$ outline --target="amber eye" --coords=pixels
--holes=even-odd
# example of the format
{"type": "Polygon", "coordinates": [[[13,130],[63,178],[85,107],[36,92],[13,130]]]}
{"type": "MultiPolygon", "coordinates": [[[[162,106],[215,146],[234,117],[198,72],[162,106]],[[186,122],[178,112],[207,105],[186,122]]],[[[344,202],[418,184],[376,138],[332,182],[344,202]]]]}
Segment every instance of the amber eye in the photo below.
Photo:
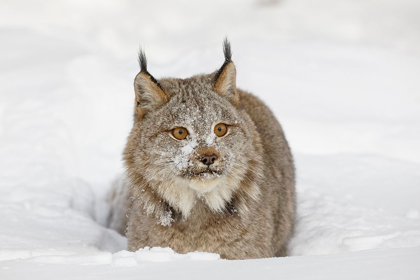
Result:
{"type": "Polygon", "coordinates": [[[185,139],[187,137],[188,133],[187,129],[182,127],[177,127],[172,130],[172,134],[176,139],[181,140],[185,139]]]}
{"type": "Polygon", "coordinates": [[[222,137],[223,136],[227,133],[227,125],[223,124],[224,123],[221,123],[217,124],[214,128],[214,132],[218,137],[222,137]]]}

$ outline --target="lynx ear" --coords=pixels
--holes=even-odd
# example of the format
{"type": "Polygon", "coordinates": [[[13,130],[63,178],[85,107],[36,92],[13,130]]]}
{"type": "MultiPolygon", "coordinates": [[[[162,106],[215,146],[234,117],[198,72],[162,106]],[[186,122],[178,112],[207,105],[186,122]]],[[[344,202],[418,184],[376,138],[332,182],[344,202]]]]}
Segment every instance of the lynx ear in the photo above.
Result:
{"type": "Polygon", "coordinates": [[[164,92],[159,83],[147,70],[147,62],[146,57],[143,51],[140,51],[139,56],[139,62],[141,70],[136,76],[134,81],[135,95],[136,95],[135,102],[135,112],[137,119],[141,119],[147,112],[155,110],[159,108],[167,102],[168,102],[168,96],[164,92]]]}
{"type": "Polygon", "coordinates": [[[236,88],[236,69],[234,64],[231,59],[232,55],[231,49],[229,41],[225,39],[223,47],[224,51],[225,61],[221,68],[216,72],[214,90],[220,95],[228,99],[232,104],[236,106],[239,101],[239,95],[236,88]]]}

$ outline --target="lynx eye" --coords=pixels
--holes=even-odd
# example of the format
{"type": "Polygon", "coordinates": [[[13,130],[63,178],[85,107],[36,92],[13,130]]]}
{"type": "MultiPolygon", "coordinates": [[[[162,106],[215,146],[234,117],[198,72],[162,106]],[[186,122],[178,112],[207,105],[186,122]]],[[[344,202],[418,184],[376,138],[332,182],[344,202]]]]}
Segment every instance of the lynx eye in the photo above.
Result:
{"type": "Polygon", "coordinates": [[[182,127],[177,127],[172,130],[172,134],[176,139],[181,140],[185,139],[187,137],[188,133],[187,129],[182,127]]]}
{"type": "Polygon", "coordinates": [[[221,137],[225,135],[226,135],[227,131],[227,125],[222,123],[217,124],[214,128],[214,133],[217,135],[215,136],[221,137]]]}

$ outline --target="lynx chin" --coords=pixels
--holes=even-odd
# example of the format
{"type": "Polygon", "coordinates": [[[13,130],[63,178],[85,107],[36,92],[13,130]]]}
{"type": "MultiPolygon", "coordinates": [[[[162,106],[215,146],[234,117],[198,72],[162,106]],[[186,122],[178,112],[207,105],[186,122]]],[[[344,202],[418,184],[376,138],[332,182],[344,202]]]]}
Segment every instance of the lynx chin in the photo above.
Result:
{"type": "Polygon", "coordinates": [[[135,78],[134,124],[126,144],[124,155],[126,178],[119,183],[110,196],[112,206],[109,222],[110,226],[127,235],[129,250],[135,251],[146,246],[169,247],[179,253],[198,251],[218,253],[222,258],[233,259],[265,258],[286,255],[288,242],[292,234],[295,211],[295,173],[292,155],[280,124],[266,105],[256,97],[236,87],[236,71],[229,42],[224,40],[224,64],[214,73],[197,75],[186,79],[169,78],[155,79],[148,71],[145,53],[141,51],[139,55],[140,71],[135,78]]]}

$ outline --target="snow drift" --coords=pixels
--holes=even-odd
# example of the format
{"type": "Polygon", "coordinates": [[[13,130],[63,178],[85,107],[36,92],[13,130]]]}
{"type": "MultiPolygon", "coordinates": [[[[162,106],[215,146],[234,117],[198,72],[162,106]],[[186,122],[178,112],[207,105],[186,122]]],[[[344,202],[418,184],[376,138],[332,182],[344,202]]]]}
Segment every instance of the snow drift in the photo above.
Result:
{"type": "Polygon", "coordinates": [[[124,279],[138,275],[144,278],[204,278],[224,277],[308,279],[322,275],[324,279],[416,279],[420,273],[420,133],[420,39],[418,35],[420,4],[415,0],[370,2],[362,1],[289,1],[208,1],[201,3],[147,1],[43,1],[39,3],[17,1],[0,3],[0,37],[2,42],[0,58],[0,279],[26,279],[35,274],[44,279],[85,277],[91,279],[124,279]],[[103,226],[109,209],[104,198],[112,182],[123,172],[120,155],[131,125],[133,97],[132,81],[137,73],[136,54],[139,42],[146,47],[150,69],[157,77],[168,76],[186,77],[193,74],[214,71],[222,60],[221,43],[227,33],[231,41],[238,73],[238,86],[254,93],[267,103],[282,123],[296,159],[297,170],[298,216],[289,258],[240,261],[219,260],[217,255],[206,253],[177,254],[168,248],[146,248],[137,252],[126,252],[126,238],[103,226]]]}

